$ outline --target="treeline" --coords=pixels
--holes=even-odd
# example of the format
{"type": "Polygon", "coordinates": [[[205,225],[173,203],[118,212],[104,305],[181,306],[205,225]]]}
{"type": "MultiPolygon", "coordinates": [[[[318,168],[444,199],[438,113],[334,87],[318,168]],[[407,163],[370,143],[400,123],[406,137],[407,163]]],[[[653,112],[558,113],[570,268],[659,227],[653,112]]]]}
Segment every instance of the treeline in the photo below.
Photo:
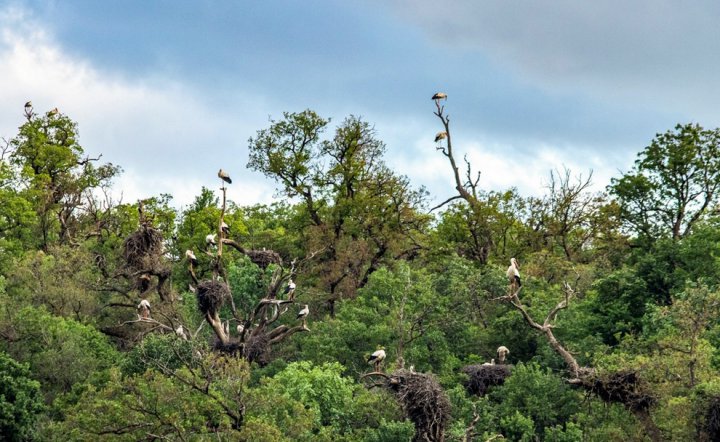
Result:
{"type": "Polygon", "coordinates": [[[112,183],[122,169],[86,155],[78,140],[76,122],[56,110],[40,114],[28,103],[23,126],[1,148],[0,173],[0,435],[15,440],[476,441],[504,439],[525,441],[714,440],[720,438],[720,303],[719,132],[688,123],[656,136],[638,155],[634,168],[610,182],[605,191],[594,191],[590,178],[561,168],[552,172],[543,197],[524,197],[515,190],[484,191],[478,172],[484,165],[462,163],[441,98],[435,100],[440,132],[427,151],[447,161],[446,172],[455,184],[442,204],[431,208],[429,195],[384,164],[385,146],[370,124],[352,115],[335,126],[312,111],[285,114],[249,139],[249,167],[276,183],[281,203],[240,207],[231,201],[236,188],[218,179],[218,190],[203,188],[188,208],[173,209],[171,195],[153,195],[134,203],[113,201],[112,183]],[[512,257],[518,260],[522,286],[510,286],[506,271],[512,257]],[[376,372],[366,359],[381,346],[387,356],[376,372]]]}

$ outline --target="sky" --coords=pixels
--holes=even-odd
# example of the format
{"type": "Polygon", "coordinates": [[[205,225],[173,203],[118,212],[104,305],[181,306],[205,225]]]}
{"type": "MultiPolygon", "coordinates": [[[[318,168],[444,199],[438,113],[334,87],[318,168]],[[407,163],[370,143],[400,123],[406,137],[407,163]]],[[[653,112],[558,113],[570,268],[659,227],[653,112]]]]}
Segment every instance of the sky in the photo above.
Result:
{"type": "Polygon", "coordinates": [[[439,90],[448,93],[446,106],[458,160],[465,155],[481,173],[480,187],[489,191],[516,187],[522,195],[541,195],[552,171],[568,167],[575,175],[592,173],[598,191],[631,166],[636,156],[656,135],[682,123],[695,122],[707,128],[720,127],[720,2],[709,0],[686,2],[655,0],[580,2],[575,0],[491,1],[370,0],[351,2],[324,0],[285,1],[157,0],[0,0],[0,137],[11,139],[23,121],[23,104],[30,99],[40,113],[56,107],[79,124],[79,141],[87,153],[121,166],[125,172],[114,182],[117,198],[127,202],[169,192],[178,208],[190,203],[203,187],[218,188],[217,170],[222,166],[234,178],[227,197],[242,205],[270,202],[279,197],[274,182],[247,167],[249,138],[285,113],[312,109],[337,124],[351,114],[370,122],[387,146],[386,161],[391,168],[429,190],[432,201],[440,202],[452,195],[454,185],[447,161],[435,149],[434,136],[442,128],[430,97],[439,90]]]}

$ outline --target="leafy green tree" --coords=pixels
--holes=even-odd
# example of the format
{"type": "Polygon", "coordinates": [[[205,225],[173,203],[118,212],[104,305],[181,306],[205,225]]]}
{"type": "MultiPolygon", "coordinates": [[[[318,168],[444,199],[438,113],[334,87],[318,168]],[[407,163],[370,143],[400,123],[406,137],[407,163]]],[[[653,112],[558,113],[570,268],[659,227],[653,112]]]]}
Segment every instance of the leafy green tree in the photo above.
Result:
{"type": "Polygon", "coordinates": [[[31,379],[27,365],[19,363],[3,352],[0,352],[0,434],[3,440],[14,441],[28,440],[33,432],[34,424],[40,412],[44,409],[39,382],[31,379]]]}
{"type": "Polygon", "coordinates": [[[86,197],[91,197],[92,190],[108,186],[113,178],[120,172],[120,168],[109,163],[96,166],[97,158],[86,157],[77,139],[77,124],[64,114],[52,111],[40,116],[31,111],[26,111],[27,122],[19,128],[19,134],[9,142],[11,146],[10,163],[20,171],[20,181],[28,189],[23,192],[34,208],[37,215],[37,230],[38,246],[45,248],[54,242],[68,243],[75,238],[79,230],[81,208],[85,206],[86,197]]]}
{"type": "Polygon", "coordinates": [[[33,378],[40,381],[47,399],[52,400],[58,393],[69,392],[76,383],[84,382],[96,375],[100,375],[118,361],[119,356],[106,337],[94,328],[69,319],[53,316],[42,308],[26,307],[16,312],[3,301],[4,317],[0,324],[2,335],[9,337],[0,342],[0,347],[15,359],[29,364],[33,378]]]}
{"type": "Polygon", "coordinates": [[[638,156],[633,170],[618,179],[613,179],[609,189],[618,198],[623,219],[635,234],[651,240],[663,236],[679,239],[688,235],[696,223],[701,220],[717,202],[720,185],[720,129],[708,130],[696,124],[689,123],[684,125],[678,124],[675,129],[656,136],[652,141],[638,156]]]}
{"type": "Polygon", "coordinates": [[[569,420],[571,416],[579,411],[579,396],[564,383],[560,377],[551,373],[549,369],[544,369],[533,363],[528,364],[520,363],[514,367],[512,376],[508,377],[503,385],[493,390],[490,397],[498,404],[500,414],[510,421],[518,424],[526,420],[514,417],[517,412],[534,423],[536,434],[543,434],[546,428],[561,425],[569,420]]]}
{"type": "Polygon", "coordinates": [[[300,199],[306,220],[301,226],[307,254],[317,254],[318,264],[312,274],[302,277],[318,281],[321,288],[329,293],[330,314],[334,314],[335,302],[344,296],[352,298],[356,289],[366,284],[370,275],[389,259],[413,256],[420,249],[419,236],[429,220],[420,214],[425,194],[423,190],[413,190],[406,177],[396,176],[382,161],[385,147],[369,124],[355,117],[350,117],[337,127],[332,138],[321,141],[321,137],[329,122],[310,110],[297,113],[284,113],[284,120],[272,122],[270,128],[258,131],[257,135],[249,140],[250,158],[247,167],[260,171],[278,183],[287,197],[300,199]]]}

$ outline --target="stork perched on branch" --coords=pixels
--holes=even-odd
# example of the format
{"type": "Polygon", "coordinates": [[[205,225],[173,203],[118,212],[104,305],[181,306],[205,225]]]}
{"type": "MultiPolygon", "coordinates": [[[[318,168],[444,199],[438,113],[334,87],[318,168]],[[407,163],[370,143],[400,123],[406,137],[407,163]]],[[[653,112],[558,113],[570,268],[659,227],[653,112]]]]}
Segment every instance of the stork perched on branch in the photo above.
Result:
{"type": "Polygon", "coordinates": [[[222,233],[226,236],[229,235],[230,231],[229,225],[223,221],[222,221],[221,225],[221,229],[222,233]]]}
{"type": "Polygon", "coordinates": [[[291,279],[288,281],[288,285],[285,288],[284,292],[287,300],[294,300],[295,296],[295,292],[296,286],[295,282],[291,279]]]}
{"type": "Polygon", "coordinates": [[[217,244],[216,238],[217,234],[213,233],[209,234],[205,237],[206,246],[207,245],[208,247],[212,246],[216,246],[217,244]]]}
{"type": "Polygon", "coordinates": [[[218,172],[218,177],[223,181],[229,184],[232,184],[232,181],[228,173],[222,169],[221,168],[218,172]]]}
{"type": "Polygon", "coordinates": [[[191,249],[187,249],[189,250],[186,250],[185,255],[190,263],[191,265],[196,266],[198,265],[198,261],[197,258],[194,253],[191,249]]]}
{"type": "Polygon", "coordinates": [[[296,319],[301,319],[302,317],[303,322],[304,324],[309,313],[309,308],[307,304],[299,311],[299,312],[296,319]]]}
{"type": "Polygon", "coordinates": [[[522,285],[519,270],[519,266],[515,258],[511,258],[511,263],[506,272],[510,285],[510,289],[511,293],[515,293],[522,285]]]}
{"type": "Polygon", "coordinates": [[[437,92],[432,96],[432,100],[438,101],[442,99],[447,100],[447,94],[442,92],[437,92]]]}
{"type": "Polygon", "coordinates": [[[383,346],[378,346],[378,349],[374,352],[368,357],[367,362],[373,364],[375,372],[379,371],[382,361],[386,358],[385,347],[383,346]]]}
{"type": "Polygon", "coordinates": [[[447,136],[447,132],[443,131],[437,133],[435,138],[435,142],[439,142],[441,140],[446,138],[447,136]]]}
{"type": "Polygon", "coordinates": [[[149,319],[150,317],[150,313],[151,307],[149,301],[145,299],[142,299],[138,305],[137,307],[139,319],[149,319]]]}

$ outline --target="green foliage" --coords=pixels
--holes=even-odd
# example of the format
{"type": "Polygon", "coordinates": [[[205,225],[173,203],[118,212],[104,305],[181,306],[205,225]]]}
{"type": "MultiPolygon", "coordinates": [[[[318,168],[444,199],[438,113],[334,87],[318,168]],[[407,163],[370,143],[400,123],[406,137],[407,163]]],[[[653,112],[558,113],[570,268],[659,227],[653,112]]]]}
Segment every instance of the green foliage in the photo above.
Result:
{"type": "Polygon", "coordinates": [[[619,200],[623,218],[635,233],[647,239],[655,239],[663,235],[676,239],[687,236],[693,227],[717,202],[717,192],[720,187],[720,129],[706,130],[696,124],[678,125],[673,130],[659,135],[639,154],[633,170],[619,179],[613,179],[610,190],[619,200]]]}
{"type": "Polygon", "coordinates": [[[43,410],[42,396],[40,392],[40,384],[30,378],[30,373],[27,365],[19,363],[3,352],[0,352],[0,434],[3,440],[20,441],[29,439],[32,434],[37,415],[43,410]]]}
{"type": "Polygon", "coordinates": [[[122,370],[125,375],[141,375],[149,368],[160,370],[169,370],[174,371],[186,365],[193,357],[193,347],[191,343],[178,337],[174,334],[150,334],[139,344],[126,354],[123,361],[122,370]]]}
{"type": "Polygon", "coordinates": [[[527,422],[531,422],[538,434],[543,434],[545,429],[568,421],[571,416],[579,411],[579,399],[577,393],[569,389],[559,376],[552,374],[550,370],[542,368],[534,363],[526,364],[520,363],[514,367],[512,375],[508,378],[503,385],[494,389],[491,394],[491,398],[498,403],[498,412],[507,419],[507,423],[500,426],[511,426],[518,435],[525,434],[527,422]]]}
{"type": "Polygon", "coordinates": [[[70,391],[74,384],[85,381],[92,376],[105,370],[114,365],[120,359],[117,351],[109,344],[108,339],[94,328],[69,319],[53,316],[44,310],[27,306],[11,316],[3,326],[13,337],[11,341],[0,342],[0,347],[15,359],[29,364],[33,378],[39,380],[48,399],[52,399],[56,394],[70,391]]]}

